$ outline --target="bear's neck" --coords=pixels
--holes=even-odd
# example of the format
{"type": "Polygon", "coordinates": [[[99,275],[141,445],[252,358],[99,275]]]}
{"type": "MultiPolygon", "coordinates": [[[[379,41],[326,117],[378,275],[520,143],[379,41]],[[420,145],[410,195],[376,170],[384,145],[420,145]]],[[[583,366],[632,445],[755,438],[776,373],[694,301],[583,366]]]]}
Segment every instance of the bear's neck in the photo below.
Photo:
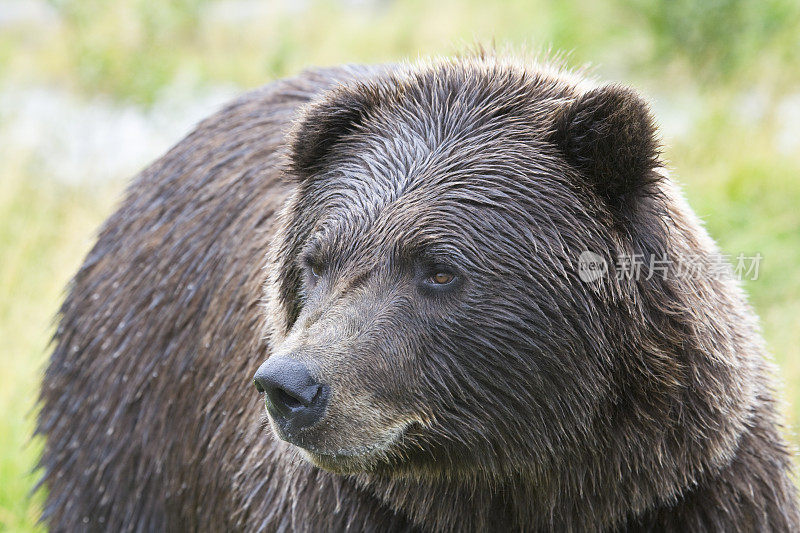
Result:
{"type": "Polygon", "coordinates": [[[600,480],[585,480],[587,491],[582,495],[571,494],[553,485],[549,487],[524,482],[522,478],[505,482],[484,480],[442,479],[433,480],[387,479],[361,476],[355,482],[399,516],[405,517],[409,524],[415,524],[428,531],[545,530],[570,531],[638,530],[675,531],[716,530],[721,531],[800,531],[800,519],[796,489],[790,478],[791,464],[774,425],[764,421],[755,421],[739,439],[737,452],[730,462],[716,471],[698,474],[670,498],[653,502],[637,510],[630,502],[635,488],[600,480]],[[593,496],[589,487],[591,483],[601,485],[593,496]]]}

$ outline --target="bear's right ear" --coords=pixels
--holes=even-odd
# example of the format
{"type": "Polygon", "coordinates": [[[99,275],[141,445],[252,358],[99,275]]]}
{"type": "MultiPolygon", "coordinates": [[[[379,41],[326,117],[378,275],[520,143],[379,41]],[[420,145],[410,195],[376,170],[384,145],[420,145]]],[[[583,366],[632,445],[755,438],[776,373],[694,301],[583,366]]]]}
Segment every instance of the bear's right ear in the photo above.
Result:
{"type": "Polygon", "coordinates": [[[560,112],[556,118],[549,138],[561,151],[569,163],[576,167],[590,186],[613,210],[618,212],[648,190],[661,177],[654,170],[661,165],[655,126],[647,105],[633,90],[615,85],[609,85],[592,90],[580,96],[560,112]]]}
{"type": "Polygon", "coordinates": [[[370,111],[376,107],[378,100],[374,90],[364,85],[355,87],[334,89],[320,100],[310,104],[296,123],[291,133],[290,142],[289,166],[297,178],[304,179],[322,168],[334,145],[346,135],[355,131],[370,111]]]}

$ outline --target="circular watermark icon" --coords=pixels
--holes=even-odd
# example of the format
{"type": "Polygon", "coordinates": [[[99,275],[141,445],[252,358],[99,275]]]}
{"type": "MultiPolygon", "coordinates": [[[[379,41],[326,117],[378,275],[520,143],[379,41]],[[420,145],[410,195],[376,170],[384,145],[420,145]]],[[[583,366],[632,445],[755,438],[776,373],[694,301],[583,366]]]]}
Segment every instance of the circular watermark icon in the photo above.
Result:
{"type": "Polygon", "coordinates": [[[590,283],[598,280],[606,274],[608,270],[608,265],[605,259],[598,254],[587,250],[582,252],[578,259],[578,273],[579,277],[583,282],[590,283]]]}

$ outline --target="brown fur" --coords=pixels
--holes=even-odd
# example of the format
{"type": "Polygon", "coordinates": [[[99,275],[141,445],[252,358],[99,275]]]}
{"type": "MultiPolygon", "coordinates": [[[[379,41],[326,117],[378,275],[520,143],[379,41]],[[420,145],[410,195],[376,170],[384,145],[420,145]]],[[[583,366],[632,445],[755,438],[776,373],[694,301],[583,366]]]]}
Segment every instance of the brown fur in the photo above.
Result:
{"type": "Polygon", "coordinates": [[[586,249],[612,260],[620,255],[712,258],[718,251],[659,164],[656,133],[646,105],[630,89],[597,85],[547,65],[481,57],[417,65],[311,71],[248,94],[209,119],[136,179],[77,275],[63,307],[53,355],[44,380],[39,430],[48,438],[42,462],[48,495],[44,518],[54,530],[108,529],[117,530],[549,530],[792,531],[800,527],[788,452],[780,434],[767,362],[754,315],[732,275],[683,278],[671,275],[584,283],[577,274],[576,259],[586,249]],[[322,422],[282,441],[266,428],[263,402],[249,383],[256,369],[270,353],[303,361],[332,391],[322,422]],[[458,274],[448,289],[428,288],[425,276],[444,265],[458,274]]]}

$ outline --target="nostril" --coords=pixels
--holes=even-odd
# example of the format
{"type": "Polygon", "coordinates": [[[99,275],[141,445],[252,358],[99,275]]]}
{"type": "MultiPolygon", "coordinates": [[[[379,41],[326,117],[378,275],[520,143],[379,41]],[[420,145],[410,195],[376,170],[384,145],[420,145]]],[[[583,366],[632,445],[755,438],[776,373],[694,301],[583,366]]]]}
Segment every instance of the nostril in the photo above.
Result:
{"type": "Polygon", "coordinates": [[[303,406],[304,404],[301,400],[293,396],[284,390],[279,388],[276,395],[279,403],[287,407],[292,410],[303,406]]]}
{"type": "Polygon", "coordinates": [[[266,392],[264,387],[260,382],[258,378],[255,378],[253,381],[258,393],[262,393],[266,392]]]}

